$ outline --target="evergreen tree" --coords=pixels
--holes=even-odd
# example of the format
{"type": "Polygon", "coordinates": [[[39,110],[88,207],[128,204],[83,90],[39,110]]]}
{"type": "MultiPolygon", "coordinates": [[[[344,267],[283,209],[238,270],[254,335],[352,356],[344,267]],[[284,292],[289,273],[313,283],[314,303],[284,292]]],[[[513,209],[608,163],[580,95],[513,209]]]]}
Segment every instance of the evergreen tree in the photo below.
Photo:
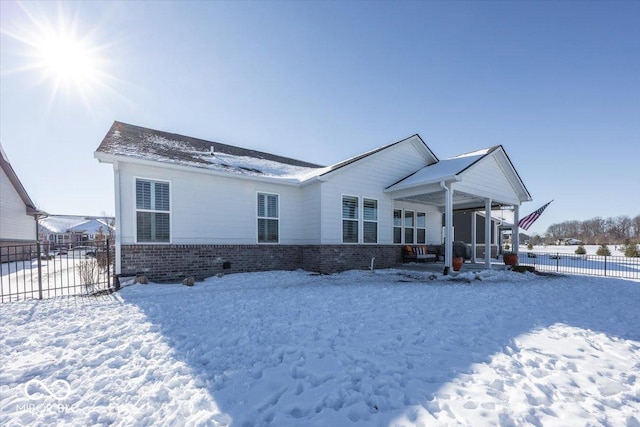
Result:
{"type": "Polygon", "coordinates": [[[637,244],[631,243],[627,243],[625,246],[625,257],[640,257],[640,249],[639,249],[637,244]]]}

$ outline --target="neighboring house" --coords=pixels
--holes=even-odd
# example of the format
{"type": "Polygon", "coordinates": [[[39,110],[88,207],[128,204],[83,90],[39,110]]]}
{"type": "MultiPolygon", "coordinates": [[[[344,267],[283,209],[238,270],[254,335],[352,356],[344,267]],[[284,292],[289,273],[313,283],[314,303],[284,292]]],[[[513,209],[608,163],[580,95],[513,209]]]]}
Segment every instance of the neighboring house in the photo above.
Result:
{"type": "MultiPolygon", "coordinates": [[[[487,212],[505,206],[513,207],[516,223],[520,204],[532,198],[501,145],[440,161],[418,134],[327,167],[271,154],[121,123],[115,121],[94,154],[99,161],[112,164],[114,172],[116,220],[116,272],[123,275],[145,273],[151,280],[168,281],[187,276],[204,277],[221,272],[298,269],[327,273],[370,266],[389,267],[401,261],[401,245],[418,243],[437,244],[445,243],[445,265],[451,267],[453,210],[466,209],[487,212]],[[442,227],[442,213],[446,215],[444,233],[442,227]]],[[[488,222],[486,236],[492,235],[488,222]]]]}
{"type": "Polygon", "coordinates": [[[581,245],[582,243],[582,241],[574,238],[569,238],[564,241],[565,246],[566,245],[581,245]]]}
{"type": "Polygon", "coordinates": [[[39,220],[39,238],[43,245],[50,250],[63,247],[67,248],[107,238],[113,234],[113,218],[105,217],[97,217],[70,215],[50,215],[39,220]]]}
{"type": "Polygon", "coordinates": [[[38,210],[26,191],[8,160],[6,154],[0,144],[0,246],[5,246],[35,242],[37,238],[37,218],[45,213],[38,210]]]}

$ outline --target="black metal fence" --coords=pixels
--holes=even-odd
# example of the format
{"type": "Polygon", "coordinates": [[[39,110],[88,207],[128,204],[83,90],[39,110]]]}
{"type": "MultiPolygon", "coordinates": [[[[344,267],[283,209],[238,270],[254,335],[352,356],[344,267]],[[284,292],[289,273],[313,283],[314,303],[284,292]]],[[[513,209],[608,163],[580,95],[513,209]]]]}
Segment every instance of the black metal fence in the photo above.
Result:
{"type": "Polygon", "coordinates": [[[61,296],[84,295],[95,295],[115,291],[118,287],[118,281],[114,274],[113,266],[114,252],[109,240],[102,241],[83,242],[81,246],[66,246],[51,250],[47,250],[39,243],[0,246],[0,302],[5,302],[29,299],[40,299],[61,296]]]}
{"type": "Polygon", "coordinates": [[[640,279],[640,258],[636,257],[614,256],[582,255],[563,253],[539,252],[521,252],[519,255],[519,264],[533,266],[539,271],[547,271],[574,274],[601,276],[630,279],[640,279]]]}

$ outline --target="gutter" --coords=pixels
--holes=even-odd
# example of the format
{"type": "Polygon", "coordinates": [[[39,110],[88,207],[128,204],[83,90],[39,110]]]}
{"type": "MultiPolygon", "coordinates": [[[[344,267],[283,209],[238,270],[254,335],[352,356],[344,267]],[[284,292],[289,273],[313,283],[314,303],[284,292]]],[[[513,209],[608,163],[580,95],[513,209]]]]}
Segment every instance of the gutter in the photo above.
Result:
{"type": "Polygon", "coordinates": [[[302,182],[294,178],[286,178],[270,177],[255,175],[248,175],[224,172],[208,169],[162,162],[139,159],[127,156],[109,154],[95,151],[93,156],[101,163],[113,163],[118,162],[127,163],[157,168],[160,164],[164,168],[180,171],[210,175],[236,179],[242,179],[252,181],[258,181],[267,183],[285,185],[297,187],[302,186],[302,182]]]}

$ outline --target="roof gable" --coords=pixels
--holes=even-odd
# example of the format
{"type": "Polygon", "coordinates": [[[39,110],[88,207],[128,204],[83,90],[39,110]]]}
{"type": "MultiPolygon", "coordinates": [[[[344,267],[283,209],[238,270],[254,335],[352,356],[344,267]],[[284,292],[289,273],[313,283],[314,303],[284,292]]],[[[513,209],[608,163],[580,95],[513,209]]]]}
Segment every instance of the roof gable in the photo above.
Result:
{"type": "Polygon", "coordinates": [[[427,164],[438,162],[438,158],[436,156],[417,133],[404,139],[369,151],[351,158],[337,163],[328,167],[323,170],[319,170],[317,176],[324,176],[330,174],[343,168],[355,165],[362,160],[378,154],[384,154],[384,152],[392,148],[401,144],[412,144],[417,150],[418,154],[422,155],[427,164]]]}
{"type": "MultiPolygon", "coordinates": [[[[504,174],[502,178],[508,181],[520,201],[531,201],[531,196],[512,163],[502,145],[492,147],[491,151],[486,154],[484,162],[488,162],[489,158],[496,162],[504,174]]],[[[471,171],[474,165],[471,165],[459,174],[461,176],[470,171],[471,171]]],[[[482,167],[479,158],[478,167],[482,167]]]]}
{"type": "Polygon", "coordinates": [[[471,184],[476,187],[479,182],[486,183],[501,183],[512,188],[514,196],[521,202],[531,200],[529,193],[503,148],[499,145],[456,156],[425,167],[384,189],[388,192],[406,191],[410,192],[426,186],[432,186],[441,182],[460,182],[456,185],[467,186],[471,184]],[[498,176],[492,175],[485,175],[475,176],[489,164],[488,162],[494,163],[494,171],[501,171],[502,175],[498,176]]]}
{"type": "Polygon", "coordinates": [[[395,190],[404,189],[426,184],[450,180],[455,180],[457,175],[462,173],[493,151],[497,147],[493,147],[464,154],[430,164],[388,187],[389,190],[395,190]]]}

